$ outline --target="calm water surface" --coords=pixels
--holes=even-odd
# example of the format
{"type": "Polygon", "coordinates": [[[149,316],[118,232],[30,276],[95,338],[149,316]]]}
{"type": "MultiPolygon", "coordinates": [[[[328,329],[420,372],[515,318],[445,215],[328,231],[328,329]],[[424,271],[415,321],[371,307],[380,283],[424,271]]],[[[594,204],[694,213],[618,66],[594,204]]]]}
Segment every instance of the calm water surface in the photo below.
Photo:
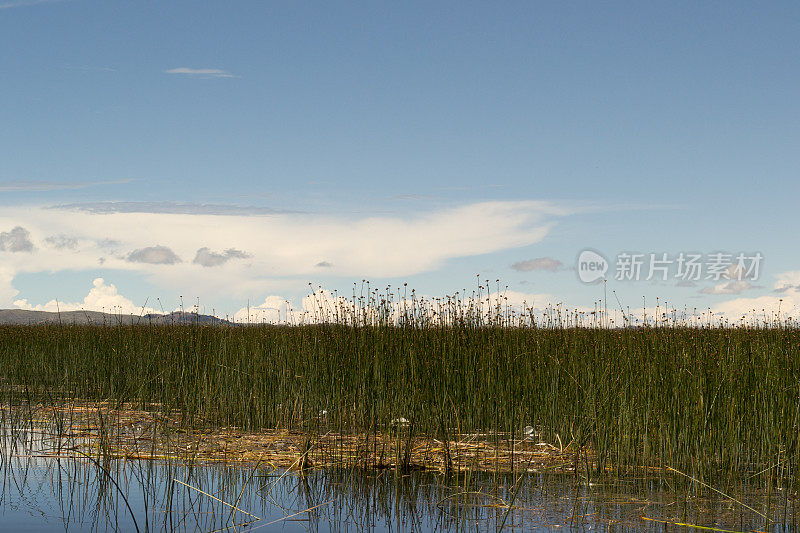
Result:
{"type": "Polygon", "coordinates": [[[696,492],[690,487],[676,493],[669,479],[589,480],[563,475],[530,472],[499,476],[484,474],[446,479],[440,474],[419,472],[400,477],[392,471],[333,470],[313,471],[303,476],[265,466],[245,469],[229,465],[191,465],[160,462],[89,459],[85,457],[53,457],[53,443],[43,432],[16,432],[13,439],[6,434],[0,441],[0,530],[41,532],[87,531],[312,531],[316,532],[383,531],[496,531],[502,526],[509,531],[686,531],[694,529],[675,524],[690,524],[733,531],[794,531],[797,520],[797,494],[756,484],[737,488],[734,496],[741,504],[707,490],[696,492]]]}

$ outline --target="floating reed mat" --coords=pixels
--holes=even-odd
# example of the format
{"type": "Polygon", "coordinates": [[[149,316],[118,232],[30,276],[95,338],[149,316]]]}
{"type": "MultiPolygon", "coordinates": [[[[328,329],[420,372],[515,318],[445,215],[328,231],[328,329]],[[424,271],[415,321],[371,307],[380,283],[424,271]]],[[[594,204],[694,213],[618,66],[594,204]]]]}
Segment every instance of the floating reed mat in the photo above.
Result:
{"type": "Polygon", "coordinates": [[[312,468],[361,467],[366,469],[433,470],[446,473],[464,471],[513,472],[573,471],[584,467],[584,457],[593,462],[591,451],[544,442],[532,431],[519,435],[475,433],[445,440],[416,434],[408,422],[399,423],[390,431],[347,434],[321,429],[311,432],[284,429],[253,431],[232,427],[188,429],[180,424],[178,415],[166,416],[159,412],[136,409],[129,405],[114,406],[109,402],[72,402],[55,405],[6,405],[2,407],[4,438],[36,442],[23,453],[41,457],[102,457],[106,459],[159,460],[248,465],[270,465],[275,468],[304,470],[312,468]]]}

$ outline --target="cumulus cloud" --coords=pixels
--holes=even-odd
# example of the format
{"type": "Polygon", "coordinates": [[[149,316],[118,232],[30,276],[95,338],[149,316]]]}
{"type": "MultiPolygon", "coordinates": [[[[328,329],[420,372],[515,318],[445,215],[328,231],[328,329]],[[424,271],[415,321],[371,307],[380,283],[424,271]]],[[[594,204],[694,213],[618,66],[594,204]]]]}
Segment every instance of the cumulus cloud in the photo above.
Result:
{"type": "Polygon", "coordinates": [[[248,307],[243,307],[236,312],[232,317],[234,321],[241,323],[268,323],[272,324],[289,323],[294,323],[293,316],[297,312],[287,299],[277,295],[267,296],[261,304],[248,307]]]}
{"type": "Polygon", "coordinates": [[[28,230],[20,226],[17,226],[7,232],[0,232],[0,251],[15,252],[30,252],[34,250],[34,246],[30,238],[30,234],[28,230]]]}
{"type": "MultiPolygon", "coordinates": [[[[318,288],[310,294],[303,297],[298,306],[279,295],[268,296],[262,304],[240,308],[232,317],[237,322],[284,324],[310,324],[330,321],[345,322],[353,320],[386,318],[385,308],[377,309],[364,304],[356,307],[353,300],[326,289],[318,288]]],[[[477,312],[487,318],[496,313],[498,305],[505,310],[514,312],[528,320],[546,320],[548,316],[553,317],[570,314],[566,307],[552,295],[527,293],[512,291],[503,291],[485,295],[480,299],[453,300],[453,304],[460,307],[463,312],[471,314],[477,312]]],[[[430,298],[417,296],[415,300],[404,300],[398,293],[397,298],[390,298],[388,320],[398,323],[405,312],[412,308],[419,312],[423,309],[428,309],[427,318],[432,321],[440,320],[441,315],[432,313],[436,306],[430,298]]],[[[591,312],[590,308],[575,307],[570,310],[585,314],[591,312]]]]}
{"type": "Polygon", "coordinates": [[[192,77],[215,78],[229,78],[234,77],[232,74],[224,70],[213,68],[200,68],[178,67],[163,71],[167,74],[188,76],[192,77]]]}
{"type": "Polygon", "coordinates": [[[14,300],[14,306],[19,309],[54,312],[76,311],[81,310],[123,314],[156,313],[153,309],[135,305],[132,301],[119,293],[115,285],[108,283],[102,278],[96,278],[93,282],[93,286],[82,302],[60,302],[53,300],[41,305],[30,305],[26,299],[14,300]]]}
{"type": "Polygon", "coordinates": [[[720,303],[712,307],[713,312],[733,319],[737,319],[743,316],[769,319],[773,319],[779,316],[783,319],[790,317],[794,319],[800,318],[800,291],[792,290],[796,286],[800,286],[800,271],[787,271],[776,275],[776,280],[772,289],[779,294],[744,298],[738,298],[720,303]]]}
{"type": "Polygon", "coordinates": [[[14,276],[12,272],[1,264],[0,265],[0,308],[4,308],[11,307],[14,298],[18,295],[18,291],[14,288],[12,284],[14,276]]]}
{"type": "Polygon", "coordinates": [[[212,267],[222,265],[232,259],[245,259],[251,257],[248,253],[232,248],[227,249],[223,252],[215,252],[206,246],[198,250],[193,261],[194,264],[198,264],[204,267],[212,267]]]}
{"type": "Polygon", "coordinates": [[[78,242],[76,238],[63,234],[57,234],[45,238],[44,242],[49,246],[56,249],[63,250],[67,249],[72,250],[77,249],[78,242]]]}
{"type": "Polygon", "coordinates": [[[565,269],[564,264],[560,261],[556,259],[548,257],[541,257],[517,262],[511,265],[511,269],[522,272],[526,272],[538,270],[554,272],[565,269]]]}
{"type": "Polygon", "coordinates": [[[126,259],[128,262],[152,264],[174,264],[182,262],[177,254],[168,247],[159,245],[137,249],[128,254],[126,259]]]}
{"type": "Polygon", "coordinates": [[[321,261],[317,263],[316,262],[315,267],[322,268],[329,268],[333,267],[333,264],[327,261],[321,261]]]}
{"type": "Polygon", "coordinates": [[[705,287],[699,291],[703,294],[713,295],[726,294],[732,294],[737,295],[746,290],[753,288],[753,286],[747,281],[741,280],[739,281],[732,281],[716,284],[712,287],[705,287]]]}

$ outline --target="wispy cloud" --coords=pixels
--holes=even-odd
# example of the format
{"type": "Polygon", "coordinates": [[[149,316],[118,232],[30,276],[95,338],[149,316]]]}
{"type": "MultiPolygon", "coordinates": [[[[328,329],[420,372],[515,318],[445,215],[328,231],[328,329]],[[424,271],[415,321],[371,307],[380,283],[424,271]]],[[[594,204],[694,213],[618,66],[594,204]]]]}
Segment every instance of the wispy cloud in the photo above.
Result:
{"type": "Polygon", "coordinates": [[[31,6],[39,4],[54,3],[60,2],[65,0],[11,0],[13,1],[0,2],[0,10],[21,7],[31,6]]]}
{"type": "Polygon", "coordinates": [[[169,214],[202,215],[235,216],[256,216],[297,213],[294,212],[265,207],[251,206],[243,206],[232,204],[212,204],[165,202],[90,202],[88,203],[75,203],[52,206],[50,209],[80,211],[95,214],[130,213],[169,214]]]}
{"type": "Polygon", "coordinates": [[[231,78],[236,76],[227,71],[219,69],[207,68],[199,68],[180,67],[169,69],[164,71],[165,74],[179,75],[204,78],[231,78]]]}
{"type": "Polygon", "coordinates": [[[560,261],[556,259],[548,257],[541,257],[517,262],[511,265],[511,269],[522,272],[526,272],[538,270],[554,272],[566,269],[565,268],[564,264],[560,261]]]}
{"type": "Polygon", "coordinates": [[[118,71],[115,68],[103,66],[79,65],[65,65],[64,68],[68,70],[72,70],[84,72],[114,72],[118,71]]]}
{"type": "Polygon", "coordinates": [[[63,182],[28,180],[5,181],[0,181],[0,192],[44,191],[73,190],[105,185],[125,184],[133,181],[132,177],[127,179],[100,181],[74,182],[63,182]]]}

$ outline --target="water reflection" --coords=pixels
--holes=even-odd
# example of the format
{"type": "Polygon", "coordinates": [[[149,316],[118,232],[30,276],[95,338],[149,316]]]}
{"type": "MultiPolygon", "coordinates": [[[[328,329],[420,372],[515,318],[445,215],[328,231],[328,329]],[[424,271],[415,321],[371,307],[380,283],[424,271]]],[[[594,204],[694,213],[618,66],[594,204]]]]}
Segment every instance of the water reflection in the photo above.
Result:
{"type": "Polygon", "coordinates": [[[527,473],[462,475],[448,478],[436,473],[418,472],[402,476],[388,469],[379,472],[350,469],[311,471],[304,475],[262,464],[255,468],[173,462],[106,460],[101,448],[86,456],[73,441],[62,441],[56,434],[28,428],[3,431],[0,440],[2,487],[0,494],[0,529],[18,531],[267,531],[489,531],[602,530],[663,531],[682,527],[674,524],[691,524],[733,531],[759,530],[793,531],[797,520],[797,498],[785,488],[756,485],[737,486],[735,500],[688,485],[677,491],[672,478],[632,478],[591,481],[570,476],[527,473]]]}

